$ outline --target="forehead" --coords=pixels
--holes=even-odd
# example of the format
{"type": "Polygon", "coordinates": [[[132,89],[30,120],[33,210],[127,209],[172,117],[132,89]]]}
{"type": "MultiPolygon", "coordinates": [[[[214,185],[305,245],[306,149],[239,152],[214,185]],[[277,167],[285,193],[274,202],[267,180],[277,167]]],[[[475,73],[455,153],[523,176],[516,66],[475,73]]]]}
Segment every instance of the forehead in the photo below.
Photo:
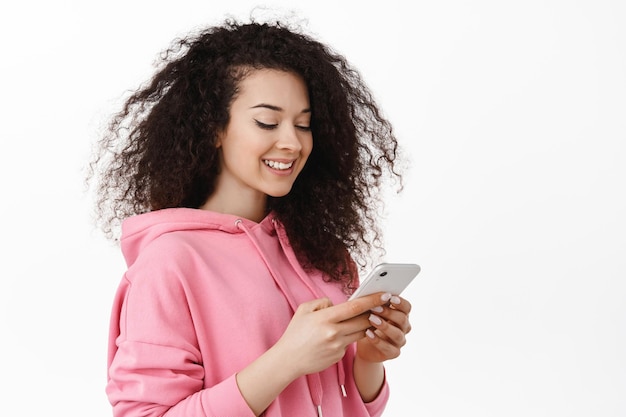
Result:
{"type": "Polygon", "coordinates": [[[292,72],[272,69],[256,69],[248,72],[238,84],[238,93],[235,101],[250,103],[257,101],[265,102],[274,101],[269,104],[284,105],[289,104],[308,107],[309,98],[307,88],[305,83],[301,76],[292,72]]]}

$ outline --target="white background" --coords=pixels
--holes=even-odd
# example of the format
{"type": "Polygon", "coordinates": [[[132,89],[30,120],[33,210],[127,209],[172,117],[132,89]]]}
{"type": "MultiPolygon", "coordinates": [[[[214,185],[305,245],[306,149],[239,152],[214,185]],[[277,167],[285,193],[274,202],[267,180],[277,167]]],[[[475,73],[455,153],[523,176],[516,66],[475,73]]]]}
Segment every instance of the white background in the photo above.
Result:
{"type": "MultiPolygon", "coordinates": [[[[393,393],[385,416],[626,416],[626,91],[626,3],[620,0],[438,1],[341,1],[271,2],[308,20],[308,29],[347,57],[362,72],[391,121],[412,164],[401,197],[390,196],[385,224],[389,260],[419,262],[424,270],[405,294],[413,303],[413,331],[401,357],[387,364],[393,393]]],[[[41,1],[7,2],[0,6],[1,64],[0,152],[2,268],[0,284],[2,407],[11,416],[110,416],[110,409],[104,393],[108,320],[113,294],[125,267],[117,248],[92,228],[89,199],[83,190],[83,170],[100,127],[119,104],[119,97],[152,75],[152,62],[173,38],[195,28],[220,21],[227,14],[246,17],[256,1],[41,1]]]]}

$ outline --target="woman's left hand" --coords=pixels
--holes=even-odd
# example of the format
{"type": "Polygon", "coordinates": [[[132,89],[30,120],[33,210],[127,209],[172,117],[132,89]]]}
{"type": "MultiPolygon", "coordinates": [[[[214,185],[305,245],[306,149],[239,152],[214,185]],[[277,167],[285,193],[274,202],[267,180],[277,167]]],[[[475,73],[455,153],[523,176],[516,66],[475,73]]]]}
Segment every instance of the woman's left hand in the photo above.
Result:
{"type": "Polygon", "coordinates": [[[357,342],[357,356],[361,359],[370,362],[381,362],[398,357],[402,348],[406,343],[406,335],[411,331],[411,325],[409,321],[409,314],[411,310],[411,304],[406,300],[397,296],[392,296],[386,305],[371,311],[370,320],[372,327],[367,332],[366,336],[357,342]]]}

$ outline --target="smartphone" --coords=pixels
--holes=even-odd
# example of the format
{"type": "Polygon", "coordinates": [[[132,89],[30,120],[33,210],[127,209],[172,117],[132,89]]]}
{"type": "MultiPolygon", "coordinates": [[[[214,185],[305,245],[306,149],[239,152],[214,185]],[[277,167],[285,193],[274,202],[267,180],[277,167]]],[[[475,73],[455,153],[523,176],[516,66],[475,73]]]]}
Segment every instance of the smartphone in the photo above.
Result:
{"type": "Polygon", "coordinates": [[[381,263],[374,268],[366,277],[352,295],[349,300],[378,292],[386,292],[395,295],[399,295],[410,283],[417,275],[421,269],[419,265],[410,263],[381,263]]]}

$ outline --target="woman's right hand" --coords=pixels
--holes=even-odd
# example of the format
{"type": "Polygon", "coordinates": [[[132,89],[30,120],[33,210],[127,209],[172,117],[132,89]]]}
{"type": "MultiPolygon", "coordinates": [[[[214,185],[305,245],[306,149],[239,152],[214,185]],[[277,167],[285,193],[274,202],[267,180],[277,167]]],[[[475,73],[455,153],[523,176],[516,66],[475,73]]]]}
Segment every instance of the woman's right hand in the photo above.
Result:
{"type": "Polygon", "coordinates": [[[294,380],[304,375],[322,371],[340,360],[344,355],[347,347],[352,343],[364,337],[366,330],[372,326],[368,319],[370,309],[387,304],[381,297],[382,292],[353,300],[334,306],[330,300],[326,298],[306,302],[299,306],[282,336],[274,346],[237,374],[237,382],[239,390],[255,415],[259,416],[280,393],[287,386],[294,380]]]}
{"type": "Polygon", "coordinates": [[[321,371],[339,361],[343,357],[348,346],[365,336],[365,331],[372,326],[368,318],[372,308],[386,304],[378,293],[353,300],[334,306],[328,298],[317,299],[300,305],[284,333],[274,347],[283,353],[285,362],[289,362],[295,373],[294,378],[304,375],[321,371]]]}

